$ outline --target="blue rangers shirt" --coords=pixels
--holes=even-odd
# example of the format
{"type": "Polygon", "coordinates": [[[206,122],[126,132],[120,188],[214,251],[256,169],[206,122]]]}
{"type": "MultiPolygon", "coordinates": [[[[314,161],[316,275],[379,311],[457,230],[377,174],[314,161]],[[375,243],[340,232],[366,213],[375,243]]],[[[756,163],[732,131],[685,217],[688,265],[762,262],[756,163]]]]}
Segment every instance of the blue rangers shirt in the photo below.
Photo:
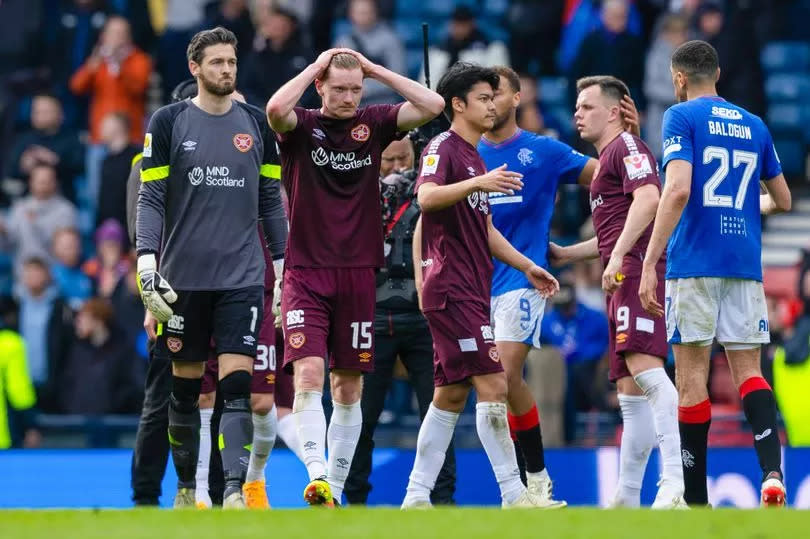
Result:
{"type": "Polygon", "coordinates": [[[693,165],[691,194],[668,244],[666,278],[717,277],[762,280],[761,252],[761,223],[758,181],[773,179],[782,173],[770,133],[761,119],[745,110],[716,96],[705,96],[675,105],[666,111],[663,121],[663,171],[672,160],[685,160],[693,165]]]}
{"type": "MultiPolygon", "coordinates": [[[[518,129],[516,134],[499,144],[495,144],[482,137],[477,149],[489,171],[506,163],[508,170],[523,173],[524,188],[513,195],[494,193],[488,194],[494,225],[514,247],[538,265],[548,269],[547,251],[549,236],[549,228],[559,183],[575,183],[589,158],[556,140],[518,129]]],[[[514,290],[532,287],[523,273],[495,259],[492,288],[492,297],[514,290]]]]}

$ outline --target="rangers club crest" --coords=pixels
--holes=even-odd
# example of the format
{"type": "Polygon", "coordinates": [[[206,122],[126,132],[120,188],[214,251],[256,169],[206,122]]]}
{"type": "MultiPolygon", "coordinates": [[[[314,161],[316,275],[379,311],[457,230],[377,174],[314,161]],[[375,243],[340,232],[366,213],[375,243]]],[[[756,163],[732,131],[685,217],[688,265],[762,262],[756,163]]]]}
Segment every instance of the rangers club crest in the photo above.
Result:
{"type": "Polygon", "coordinates": [[[306,338],[304,334],[300,332],[297,332],[290,335],[288,341],[291,347],[295,349],[299,349],[306,343],[306,338]]]}
{"type": "Polygon", "coordinates": [[[359,142],[364,142],[368,140],[371,132],[369,127],[365,124],[361,124],[351,129],[351,135],[353,139],[359,142]]]}
{"type": "Polygon", "coordinates": [[[251,135],[247,134],[236,134],[233,138],[233,142],[235,147],[241,152],[247,152],[252,147],[253,143],[253,139],[251,135]]]}
{"type": "Polygon", "coordinates": [[[176,337],[168,337],[166,341],[167,346],[169,350],[173,353],[177,353],[183,348],[183,343],[181,339],[176,337]]]}

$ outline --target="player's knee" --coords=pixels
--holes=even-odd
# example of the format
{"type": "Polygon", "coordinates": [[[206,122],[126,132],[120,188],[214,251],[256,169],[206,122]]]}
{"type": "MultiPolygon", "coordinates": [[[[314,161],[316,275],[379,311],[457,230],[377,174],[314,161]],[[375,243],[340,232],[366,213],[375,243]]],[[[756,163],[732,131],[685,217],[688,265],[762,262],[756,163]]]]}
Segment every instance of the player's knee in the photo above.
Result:
{"type": "Polygon", "coordinates": [[[250,401],[250,387],[252,376],[248,371],[242,370],[238,370],[229,374],[220,380],[219,385],[219,390],[222,394],[223,400],[226,403],[237,401],[244,401],[244,405],[248,405],[250,401]]]}
{"type": "Polygon", "coordinates": [[[354,404],[360,400],[362,393],[362,376],[359,372],[355,373],[342,372],[334,371],[330,377],[330,383],[333,399],[337,402],[343,404],[354,404]]]}
{"type": "Polygon", "coordinates": [[[216,392],[211,392],[205,393],[200,394],[199,399],[199,407],[202,409],[207,409],[214,408],[216,396],[216,392]]]}
{"type": "Polygon", "coordinates": [[[251,409],[254,414],[265,415],[273,409],[274,403],[274,394],[265,394],[253,393],[251,396],[251,409]]]}
{"type": "Polygon", "coordinates": [[[506,376],[488,376],[486,383],[480,383],[476,384],[476,390],[479,402],[506,402],[508,393],[508,388],[506,376]]]}
{"type": "Polygon", "coordinates": [[[170,399],[171,407],[180,412],[191,413],[197,409],[202,382],[201,378],[182,378],[177,376],[173,376],[173,384],[170,399]]]}
{"type": "Polygon", "coordinates": [[[619,394],[631,396],[642,396],[643,392],[642,390],[635,381],[632,377],[626,376],[621,378],[616,381],[617,390],[619,394]]]}
{"type": "Polygon", "coordinates": [[[294,367],[294,383],[297,392],[304,391],[322,391],[324,380],[324,368],[323,361],[319,358],[303,358],[295,362],[294,367]]]}

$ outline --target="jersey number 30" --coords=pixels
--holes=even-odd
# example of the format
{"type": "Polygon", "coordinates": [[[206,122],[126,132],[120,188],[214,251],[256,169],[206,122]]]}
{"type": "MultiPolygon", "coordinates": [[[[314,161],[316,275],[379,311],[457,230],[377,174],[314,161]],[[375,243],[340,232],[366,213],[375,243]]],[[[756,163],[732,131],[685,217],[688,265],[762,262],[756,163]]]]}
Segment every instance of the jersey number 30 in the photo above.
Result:
{"type": "Polygon", "coordinates": [[[703,156],[703,165],[719,159],[719,166],[705,184],[703,191],[703,205],[711,207],[733,207],[738,210],[742,210],[748,185],[757,167],[758,154],[751,152],[739,150],[733,150],[731,155],[732,165],[735,169],[742,165],[745,165],[736,195],[733,201],[731,196],[715,194],[715,191],[726,178],[730,172],[729,153],[726,148],[713,146],[709,146],[704,149],[703,156]]]}

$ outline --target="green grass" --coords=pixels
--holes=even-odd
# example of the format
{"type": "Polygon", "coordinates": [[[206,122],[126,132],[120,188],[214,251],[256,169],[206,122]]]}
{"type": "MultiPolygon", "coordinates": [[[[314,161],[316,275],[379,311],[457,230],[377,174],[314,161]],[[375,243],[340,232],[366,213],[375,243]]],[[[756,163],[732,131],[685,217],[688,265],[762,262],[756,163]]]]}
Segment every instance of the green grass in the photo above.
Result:
{"type": "Polygon", "coordinates": [[[645,510],[604,511],[597,509],[567,509],[556,511],[503,511],[496,509],[472,508],[404,512],[394,509],[359,509],[324,510],[277,510],[264,513],[211,511],[207,512],[144,509],[130,510],[84,510],[0,511],[0,537],[7,539],[45,538],[50,539],[120,539],[139,538],[172,539],[233,538],[292,539],[300,537],[310,539],[364,539],[368,538],[403,539],[425,539],[436,536],[445,539],[499,538],[554,539],[577,538],[614,539],[634,537],[661,539],[733,538],[740,539],[777,537],[786,539],[810,536],[810,513],[789,510],[747,511],[735,510],[656,512],[645,510]]]}

